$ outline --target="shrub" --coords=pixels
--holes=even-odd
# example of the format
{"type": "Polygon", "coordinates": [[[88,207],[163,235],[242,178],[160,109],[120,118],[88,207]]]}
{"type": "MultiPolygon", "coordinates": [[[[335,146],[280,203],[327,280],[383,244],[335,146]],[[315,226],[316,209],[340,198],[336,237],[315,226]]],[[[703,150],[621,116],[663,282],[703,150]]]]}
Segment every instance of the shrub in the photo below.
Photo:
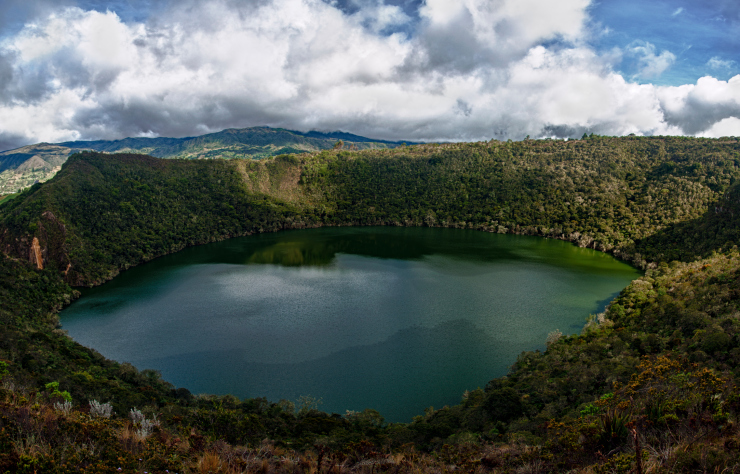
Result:
{"type": "Polygon", "coordinates": [[[143,413],[139,410],[133,407],[130,411],[129,416],[131,420],[134,424],[141,424],[145,419],[145,417],[143,413]]]}
{"type": "Polygon", "coordinates": [[[101,404],[96,400],[92,400],[89,402],[90,408],[90,415],[93,417],[110,418],[113,412],[112,409],[112,405],[109,403],[105,403],[101,404]]]}
{"type": "Polygon", "coordinates": [[[152,419],[144,419],[140,424],[136,432],[137,435],[142,438],[146,438],[153,432],[154,428],[160,425],[159,421],[155,417],[152,419]]]}
{"type": "Polygon", "coordinates": [[[159,426],[160,424],[155,415],[152,419],[147,419],[143,413],[139,409],[134,408],[130,410],[129,416],[135,427],[135,434],[141,438],[146,438],[152,433],[154,428],[159,426]]]}
{"type": "Polygon", "coordinates": [[[54,403],[54,409],[57,411],[62,413],[66,415],[69,415],[71,411],[72,407],[72,402],[68,400],[63,400],[65,401],[58,401],[54,403]]]}

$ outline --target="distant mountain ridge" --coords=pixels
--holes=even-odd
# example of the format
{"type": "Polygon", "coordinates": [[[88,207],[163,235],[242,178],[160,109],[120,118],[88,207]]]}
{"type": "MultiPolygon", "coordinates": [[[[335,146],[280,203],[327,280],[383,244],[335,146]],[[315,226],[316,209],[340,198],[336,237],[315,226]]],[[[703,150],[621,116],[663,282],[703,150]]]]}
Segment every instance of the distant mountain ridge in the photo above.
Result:
{"type": "Polygon", "coordinates": [[[252,158],[257,159],[284,154],[311,152],[333,148],[338,141],[343,141],[343,146],[349,149],[392,148],[411,142],[396,142],[373,139],[339,131],[326,133],[317,131],[301,132],[279,128],[261,127],[252,127],[241,129],[229,129],[199,136],[179,138],[160,137],[156,138],[132,137],[116,140],[74,141],[53,144],[45,143],[31,145],[0,153],[0,195],[17,192],[37,182],[44,182],[52,177],[71,154],[84,150],[111,153],[142,153],[161,158],[210,159],[252,158]]]}

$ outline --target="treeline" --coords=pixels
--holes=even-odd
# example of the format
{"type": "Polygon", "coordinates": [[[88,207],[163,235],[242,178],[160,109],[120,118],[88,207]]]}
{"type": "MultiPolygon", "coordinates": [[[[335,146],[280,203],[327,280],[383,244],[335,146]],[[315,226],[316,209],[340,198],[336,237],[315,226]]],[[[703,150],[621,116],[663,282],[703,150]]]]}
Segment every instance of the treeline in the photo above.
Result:
{"type": "Polygon", "coordinates": [[[210,472],[354,470],[412,472],[426,469],[511,472],[625,472],[638,467],[659,472],[688,472],[732,468],[740,438],[735,430],[739,407],[736,387],[740,349],[737,228],[740,145],[736,140],[592,137],[586,140],[427,145],[358,152],[335,150],[313,154],[285,155],[266,161],[169,161],[136,155],[79,154],[72,157],[54,179],[0,205],[0,241],[3,251],[0,281],[0,315],[6,328],[0,341],[0,357],[4,362],[1,416],[2,469],[107,472],[112,469],[210,472]],[[286,402],[193,396],[185,389],[176,389],[151,372],[108,361],[55,330],[56,311],[76,295],[72,286],[100,284],[126,268],[188,246],[251,233],[327,225],[399,225],[460,227],[554,237],[614,253],[650,270],[624,291],[603,315],[593,316],[581,335],[551,339],[546,352],[522,353],[509,374],[463,396],[461,405],[421,413],[412,423],[387,425],[376,411],[341,416],[322,413],[308,400],[298,408],[286,402]],[[160,424],[150,434],[125,415],[137,407],[160,424]],[[89,400],[110,402],[116,414],[109,421],[90,414],[89,400]],[[74,409],[64,412],[60,393],[46,385],[54,382],[71,395],[74,409]],[[79,433],[95,433],[93,441],[106,449],[84,451],[79,433]],[[33,451],[21,439],[43,439],[49,449],[33,451]],[[50,428],[50,423],[68,430],[66,439],[50,428]],[[41,423],[24,424],[30,413],[41,423]],[[33,268],[40,255],[44,270],[33,268]]]}
{"type": "MultiPolygon", "coordinates": [[[[212,161],[164,160],[121,154],[114,157],[93,153],[74,155],[51,183],[26,190],[22,198],[4,203],[2,225],[9,230],[3,241],[6,254],[25,255],[34,235],[39,239],[50,263],[58,265],[73,285],[97,284],[126,268],[186,246],[256,232],[320,225],[400,225],[466,227],[498,232],[526,233],[570,240],[580,245],[610,251],[643,267],[649,261],[693,259],[734,241],[732,222],[723,242],[709,232],[727,218],[715,218],[703,232],[692,227],[693,242],[672,235],[675,225],[699,225],[711,216],[710,208],[740,176],[740,144],[736,141],[671,138],[597,138],[587,140],[427,145],[358,152],[335,150],[315,154],[285,155],[260,162],[246,160],[212,161]]],[[[734,209],[731,198],[724,207],[734,209]]]]}
{"type": "Polygon", "coordinates": [[[412,147],[355,154],[323,152],[306,164],[302,176],[307,186],[325,190],[327,200],[335,205],[335,213],[328,222],[356,222],[360,224],[431,225],[477,228],[502,232],[529,233],[563,238],[602,250],[618,250],[617,254],[633,255],[641,251],[650,253],[641,257],[653,261],[662,259],[647,246],[635,244],[672,224],[698,218],[740,177],[740,145],[736,142],[675,138],[597,138],[577,141],[547,141],[501,142],[412,147]]]}

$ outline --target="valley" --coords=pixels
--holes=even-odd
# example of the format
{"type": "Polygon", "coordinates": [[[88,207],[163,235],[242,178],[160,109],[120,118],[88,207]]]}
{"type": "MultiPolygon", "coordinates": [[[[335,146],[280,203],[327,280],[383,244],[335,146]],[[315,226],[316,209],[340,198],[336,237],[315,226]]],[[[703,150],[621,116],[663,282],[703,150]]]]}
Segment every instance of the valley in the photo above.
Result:
{"type": "Polygon", "coordinates": [[[129,471],[188,470],[208,456],[216,456],[224,472],[257,471],[256,459],[267,470],[335,470],[417,472],[428,470],[478,472],[626,472],[636,468],[658,472],[688,472],[732,469],[738,453],[737,401],[740,354],[738,221],[739,141],[677,137],[590,137],[579,140],[535,140],[403,146],[390,149],[328,150],[256,160],[167,160],[132,154],[77,153],[68,159],[54,178],[0,204],[0,243],[3,249],[0,294],[0,316],[4,325],[0,353],[4,365],[1,445],[7,449],[0,462],[7,469],[104,472],[122,463],[129,471]],[[326,414],[310,399],[298,403],[191,394],[187,389],[174,387],[153,372],[109,360],[69,339],[57,326],[59,310],[77,297],[79,288],[98,285],[139,264],[199,244],[288,229],[378,225],[401,227],[441,227],[552,238],[612,254],[646,272],[623,289],[602,315],[593,315],[580,334],[548,338],[546,350],[521,353],[507,375],[461,394],[460,404],[428,409],[406,424],[386,423],[374,409],[342,415],[326,414]],[[145,436],[124,435],[127,413],[135,408],[158,418],[160,427],[145,436]],[[73,437],[86,432],[104,449],[91,454],[50,429],[55,422],[73,437]],[[74,409],[66,413],[52,408],[61,399],[47,385],[54,382],[71,397],[74,409]],[[116,416],[104,419],[90,414],[89,400],[109,402],[116,416]],[[26,449],[10,431],[45,446],[44,450],[26,449]],[[39,247],[44,269],[38,268],[33,242],[39,247]],[[24,412],[37,421],[24,425],[24,412]]]}

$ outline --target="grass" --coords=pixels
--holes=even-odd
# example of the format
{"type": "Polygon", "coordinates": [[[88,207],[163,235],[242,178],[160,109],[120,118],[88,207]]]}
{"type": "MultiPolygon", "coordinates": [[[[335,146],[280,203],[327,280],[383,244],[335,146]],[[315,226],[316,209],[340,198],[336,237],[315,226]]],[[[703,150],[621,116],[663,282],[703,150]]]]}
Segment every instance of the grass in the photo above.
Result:
{"type": "Polygon", "coordinates": [[[13,193],[15,194],[0,195],[0,203],[2,203],[6,201],[9,201],[17,197],[21,193],[13,193]]]}

